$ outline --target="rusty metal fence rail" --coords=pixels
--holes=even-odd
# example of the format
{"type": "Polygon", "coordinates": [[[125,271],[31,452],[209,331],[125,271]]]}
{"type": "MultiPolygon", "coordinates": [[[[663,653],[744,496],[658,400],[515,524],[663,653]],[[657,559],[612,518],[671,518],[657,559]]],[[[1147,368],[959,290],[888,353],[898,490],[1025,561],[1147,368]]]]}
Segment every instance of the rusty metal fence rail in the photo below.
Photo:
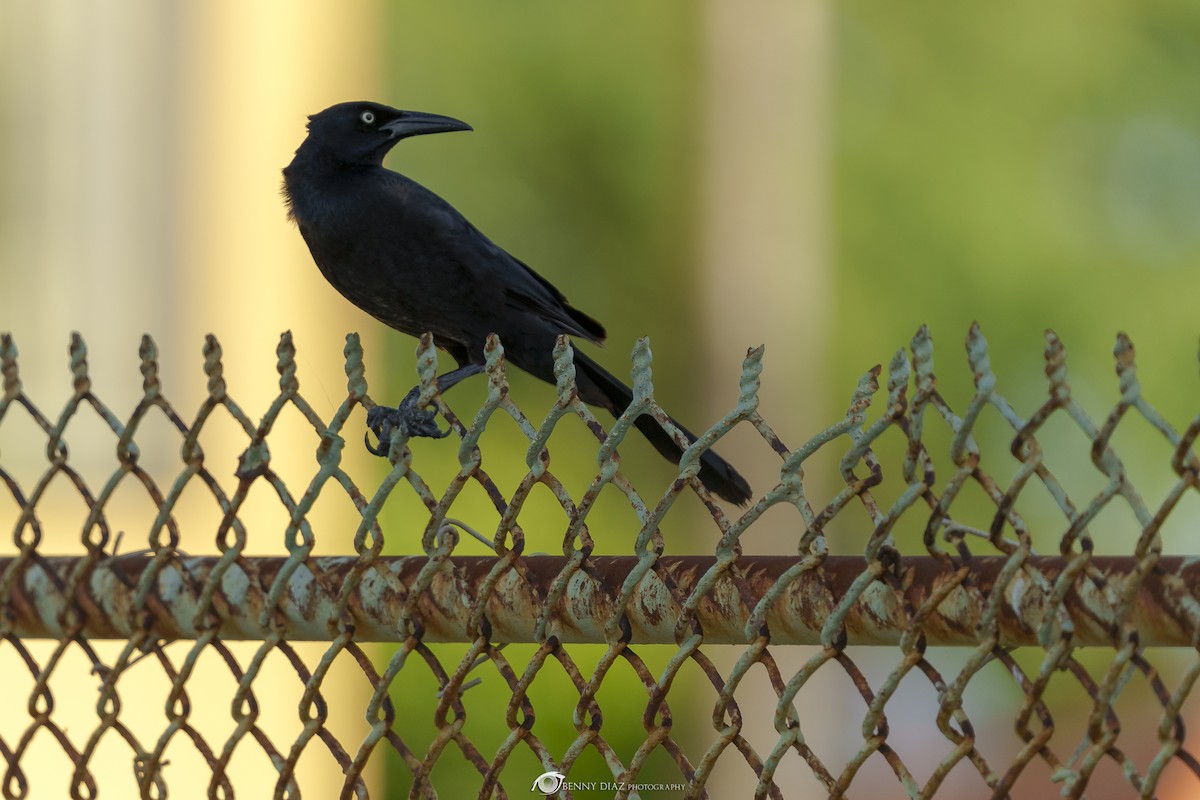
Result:
{"type": "Polygon", "coordinates": [[[1200,769],[1186,723],[1200,718],[1190,692],[1200,672],[1200,547],[1164,552],[1164,527],[1197,499],[1199,416],[1177,431],[1142,396],[1129,340],[1116,341],[1118,400],[1097,424],[1069,390],[1064,347],[1049,333],[1044,356],[1049,396],[1025,417],[999,392],[981,332],[973,327],[966,344],[975,387],[956,412],[936,388],[932,341],[924,328],[889,364],[863,375],[841,420],[797,447],[784,443],[758,411],[762,348],[745,358],[737,406],[700,437],[663,491],[639,491],[623,474],[618,453],[636,415],[651,414],[680,438],[654,399],[648,344],[633,351],[634,405],[606,430],[573,393],[572,349],[562,340],[556,350],[557,401],[539,423],[526,416],[509,395],[501,343],[488,342],[487,400],[468,422],[458,420],[435,389],[436,354],[427,338],[417,352],[422,396],[455,432],[457,461],[444,483],[427,478],[402,431],[368,484],[345,467],[369,399],[358,338],[346,337],[347,396],[326,420],[301,395],[290,334],[278,345],[279,394],[257,423],[235,402],[223,376],[221,346],[210,336],[203,346],[208,395],[190,417],[162,391],[155,344],[141,342],[142,399],[127,417],[112,411],[92,390],[85,345],[77,335],[70,342],[71,398],[55,417],[24,393],[14,340],[0,340],[0,438],[22,416],[38,430],[43,450],[30,474],[31,453],[0,450],[0,519],[12,528],[12,545],[0,550],[0,793],[6,798],[70,797],[128,796],[107,788],[100,774],[116,768],[142,797],[251,797],[237,770],[266,773],[275,796],[527,797],[539,772],[560,774],[532,787],[559,796],[952,797],[1185,797],[1200,794],[1200,769]],[[699,454],[736,428],[751,428],[778,462],[778,480],[743,510],[722,507],[696,480],[699,454]],[[287,485],[271,455],[272,433],[282,415],[297,412],[313,432],[317,458],[307,486],[287,485]],[[550,467],[552,436],[577,417],[597,441],[594,475],[577,490],[550,467]],[[1112,440],[1131,419],[1162,451],[1161,501],[1146,501],[1112,440]],[[69,447],[72,423],[85,414],[101,419],[116,445],[113,469],[89,481],[69,447]],[[317,543],[348,532],[316,529],[313,508],[324,493],[345,495],[355,508],[351,551],[323,556],[317,543]],[[220,520],[210,552],[184,552],[182,498],[197,490],[216,503],[220,520]],[[515,489],[504,493],[483,465],[482,437],[490,421],[515,421],[526,443],[518,452],[487,451],[490,464],[518,465],[515,489]],[[138,437],[154,415],[178,432],[179,463],[162,475],[143,464],[138,437]],[[73,547],[52,549],[53,487],[65,483],[84,505],[81,537],[73,547]],[[1080,442],[1094,490],[1072,496],[1077,480],[1050,464],[1063,425],[1080,442]],[[242,454],[236,465],[207,459],[201,438],[219,414],[232,421],[242,454]],[[711,552],[690,553],[663,530],[676,518],[712,520],[711,552]],[[249,501],[262,486],[286,511],[282,528],[251,532],[249,501]],[[113,498],[131,485],[152,502],[149,529],[129,530],[113,498]],[[391,536],[388,509],[402,495],[420,500],[419,538],[391,536]],[[337,777],[332,795],[305,785],[303,763],[322,755],[337,777]],[[291,689],[290,729],[267,721],[267,695],[291,689]],[[166,684],[154,714],[130,710],[149,685],[148,668],[166,684]],[[620,530],[598,530],[614,494],[632,512],[620,530]],[[810,472],[832,452],[837,485],[822,494],[810,472]],[[1095,528],[1118,507],[1121,535],[1100,547],[1095,528]],[[359,688],[355,708],[334,696],[348,668],[359,688]],[[489,507],[487,554],[475,540],[480,496],[489,507]],[[71,702],[87,709],[66,722],[62,686],[79,687],[71,702]],[[757,555],[768,529],[789,555],[757,555]],[[555,524],[534,506],[548,497],[563,511],[555,524]],[[921,715],[901,695],[914,685],[925,692],[921,715]],[[358,720],[349,736],[330,721],[337,713],[358,720]],[[269,663],[292,673],[290,682],[263,677],[269,663]],[[146,549],[120,553],[121,531],[146,549]],[[175,768],[189,758],[200,765],[200,778],[175,768]],[[530,547],[554,539],[556,553],[535,555],[530,547]],[[201,684],[199,670],[215,668],[224,678],[201,684]],[[832,729],[853,742],[840,750],[827,735],[832,729]],[[1001,703],[971,699],[978,685],[1001,703]],[[841,700],[825,688],[838,675],[841,700]]]}

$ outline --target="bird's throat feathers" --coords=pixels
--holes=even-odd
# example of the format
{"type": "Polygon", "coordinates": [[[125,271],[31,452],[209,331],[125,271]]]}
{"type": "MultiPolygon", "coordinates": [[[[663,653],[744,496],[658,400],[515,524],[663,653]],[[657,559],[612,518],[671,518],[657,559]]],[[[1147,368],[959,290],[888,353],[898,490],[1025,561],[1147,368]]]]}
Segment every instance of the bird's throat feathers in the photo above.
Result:
{"type": "Polygon", "coordinates": [[[284,199],[289,219],[298,223],[326,216],[342,206],[337,197],[343,194],[354,195],[353,185],[374,173],[387,171],[380,166],[348,165],[320,152],[304,152],[306,148],[302,145],[292,162],[283,171],[281,193],[284,199]]]}

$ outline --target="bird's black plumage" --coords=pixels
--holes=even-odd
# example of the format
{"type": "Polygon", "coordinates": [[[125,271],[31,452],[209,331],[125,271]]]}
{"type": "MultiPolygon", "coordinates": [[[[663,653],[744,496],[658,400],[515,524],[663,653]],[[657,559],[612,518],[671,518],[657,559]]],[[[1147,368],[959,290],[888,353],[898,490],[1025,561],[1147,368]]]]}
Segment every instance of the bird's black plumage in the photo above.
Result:
{"type": "MultiPolygon", "coordinates": [[[[410,179],[381,166],[384,157],[400,139],[419,134],[472,129],[466,124],[448,117],[399,110],[368,101],[337,104],[309,118],[308,135],[283,173],[289,216],[296,222],[322,274],[347,299],[388,326],[417,337],[426,332],[468,372],[483,362],[486,337],[495,332],[503,343],[507,361],[545,381],[554,383],[552,352],[557,336],[566,334],[599,344],[606,337],[602,324],[572,306],[552,284],[490,240],[442,198],[410,179]]],[[[631,390],[583,353],[575,352],[578,393],[583,401],[620,415],[632,401],[631,390]]],[[[705,486],[731,502],[745,504],[751,497],[750,485],[726,462],[710,450],[702,456],[699,477],[705,486]]],[[[676,463],[683,452],[654,419],[642,415],[635,424],[662,455],[676,463]]]]}

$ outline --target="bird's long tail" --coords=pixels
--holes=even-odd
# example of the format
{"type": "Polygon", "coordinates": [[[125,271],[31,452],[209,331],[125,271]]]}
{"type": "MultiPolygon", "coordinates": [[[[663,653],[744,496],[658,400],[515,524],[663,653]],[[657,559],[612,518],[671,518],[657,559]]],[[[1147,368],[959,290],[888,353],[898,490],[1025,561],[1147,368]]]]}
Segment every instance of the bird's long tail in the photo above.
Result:
{"type": "MultiPolygon", "coordinates": [[[[574,356],[580,398],[586,403],[603,407],[617,417],[626,410],[633,400],[632,390],[594,361],[576,349],[574,356]]],[[[752,490],[748,483],[732,466],[713,451],[709,450],[701,455],[698,477],[703,485],[727,501],[746,506],[752,496],[752,490]]],[[[683,451],[652,416],[641,415],[633,423],[659,453],[673,463],[678,464],[683,451]]],[[[692,443],[697,437],[673,419],[675,424],[692,443]]]]}

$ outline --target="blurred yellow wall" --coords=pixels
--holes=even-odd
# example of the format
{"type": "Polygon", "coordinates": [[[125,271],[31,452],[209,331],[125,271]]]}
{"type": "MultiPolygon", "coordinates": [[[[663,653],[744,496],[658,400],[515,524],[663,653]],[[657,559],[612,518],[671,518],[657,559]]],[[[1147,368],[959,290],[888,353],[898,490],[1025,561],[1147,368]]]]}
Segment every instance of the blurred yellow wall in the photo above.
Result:
{"type": "MultiPolygon", "coordinates": [[[[817,421],[829,419],[824,394],[807,390],[808,379],[825,371],[826,348],[820,344],[831,323],[829,217],[832,43],[832,13],[828,3],[775,0],[750,5],[711,0],[704,5],[703,197],[701,257],[706,321],[702,332],[708,363],[708,414],[723,414],[734,401],[728,372],[745,357],[747,345],[765,344],[765,376],[760,393],[760,410],[768,420],[782,420],[791,427],[779,433],[784,437],[814,434],[817,421]]],[[[767,487],[778,481],[778,460],[767,456],[764,442],[745,425],[720,451],[741,467],[753,487],[767,487]]],[[[778,697],[764,681],[743,686],[738,701],[751,729],[770,730],[778,697]]],[[[737,797],[751,791],[742,764],[723,758],[708,785],[714,796],[737,797]]],[[[782,762],[776,780],[804,796],[818,796],[822,788],[804,762],[794,758],[782,762]]],[[[817,718],[836,718],[845,713],[846,697],[832,690],[809,699],[805,713],[817,718]]],[[[811,726],[804,733],[817,752],[827,752],[841,745],[845,732],[833,726],[811,726]]],[[[772,536],[755,544],[759,552],[794,552],[794,530],[779,526],[765,528],[772,536]]],[[[793,674],[813,653],[814,648],[796,647],[774,653],[784,674],[793,674]]],[[[739,654],[720,649],[712,654],[727,675],[739,654]]]]}
{"type": "MultiPolygon", "coordinates": [[[[200,352],[204,334],[214,332],[230,347],[225,370],[234,398],[257,421],[277,385],[274,351],[280,332],[291,328],[302,349],[300,379],[342,375],[342,335],[359,322],[322,282],[279,197],[280,171],[304,136],[305,115],[348,97],[377,97],[382,89],[380,4],[90,2],[0,4],[0,141],[7,175],[0,183],[0,272],[4,295],[0,328],[13,332],[22,355],[26,389],[53,421],[70,391],[66,333],[80,330],[88,343],[97,394],[124,420],[138,400],[137,347],[142,332],[152,333],[162,353],[164,392],[189,422],[205,390],[200,352]]],[[[58,702],[53,718],[80,749],[96,723],[97,679],[80,652],[71,649],[50,683],[58,702]]],[[[218,753],[233,726],[230,708],[234,683],[228,669],[209,650],[187,685],[193,711],[190,720],[218,753]]],[[[166,723],[164,704],[169,684],[153,657],[132,667],[117,685],[124,705],[121,720],[152,750],[166,723]]],[[[301,681],[280,654],[271,654],[254,686],[264,713],[259,723],[285,755],[300,727],[294,703],[301,681]],[[292,701],[282,705],[271,697],[276,689],[292,701]]],[[[96,492],[115,467],[115,438],[88,413],[67,428],[77,466],[96,492]]],[[[79,553],[80,502],[60,480],[38,507],[46,531],[43,553],[79,553]]],[[[21,762],[37,797],[65,796],[70,766],[59,745],[43,731],[21,762]]],[[[110,731],[90,765],[104,796],[134,797],[132,752],[110,731]]],[[[172,797],[200,797],[212,773],[181,732],[166,750],[172,797]]],[[[239,797],[271,797],[277,773],[263,752],[248,740],[240,745],[229,772],[239,797]]],[[[18,462],[27,492],[45,467],[43,438],[15,412],[7,427],[6,467],[18,462]]],[[[343,781],[320,741],[314,740],[300,763],[305,796],[335,797],[343,781]]],[[[282,521],[261,501],[240,515],[251,533],[250,552],[284,552],[282,521]]],[[[178,436],[147,434],[143,462],[156,477],[178,472],[178,436]]],[[[368,692],[363,676],[337,675],[324,684],[324,697],[335,707],[363,709],[368,692]]],[[[152,517],[143,491],[124,485],[107,508],[116,525],[152,517]]],[[[10,648],[0,644],[0,681],[15,692],[32,691],[31,677],[10,648]]],[[[215,425],[202,444],[229,464],[245,444],[244,434],[215,425]]],[[[212,526],[189,525],[185,502],[183,549],[213,553],[212,526]]],[[[281,441],[275,457],[315,467],[312,436],[291,449],[281,441]]],[[[13,745],[29,720],[18,715],[0,720],[0,736],[13,745]]],[[[365,735],[360,712],[352,732],[340,719],[330,725],[352,746],[365,735]]],[[[127,527],[122,552],[145,547],[147,528],[127,527]]],[[[354,526],[352,506],[341,517],[345,540],[329,548],[347,550],[354,526]]],[[[231,649],[244,668],[256,647],[234,642],[231,649]]],[[[325,648],[319,644],[297,648],[312,665],[325,648]]],[[[177,669],[189,645],[181,642],[167,649],[177,669]]],[[[31,651],[43,665],[52,647],[33,641],[31,651]]],[[[332,407],[344,396],[344,381],[325,392],[332,407]]],[[[100,658],[110,664],[119,649],[101,643],[100,658]]]]}

